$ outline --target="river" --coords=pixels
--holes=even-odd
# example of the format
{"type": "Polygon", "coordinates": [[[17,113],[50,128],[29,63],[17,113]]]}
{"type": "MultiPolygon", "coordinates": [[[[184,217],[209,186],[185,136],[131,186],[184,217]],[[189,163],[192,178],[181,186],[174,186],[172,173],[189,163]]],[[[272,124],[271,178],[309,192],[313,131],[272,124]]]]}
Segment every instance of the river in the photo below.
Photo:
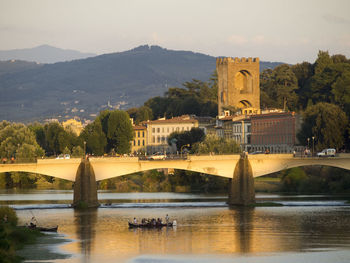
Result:
{"type": "Polygon", "coordinates": [[[53,259],[48,262],[67,262],[71,263],[84,262],[172,262],[294,262],[329,263],[350,262],[350,206],[346,204],[347,197],[307,196],[257,195],[257,201],[271,200],[284,204],[283,207],[229,208],[225,205],[225,196],[192,194],[160,193],[116,193],[105,191],[99,191],[100,208],[82,212],[76,211],[69,207],[73,197],[72,191],[45,190],[7,191],[2,190],[0,194],[0,203],[9,205],[15,208],[19,218],[19,224],[25,224],[34,214],[40,225],[59,225],[59,232],[52,236],[63,237],[70,241],[56,245],[51,245],[50,249],[66,254],[65,259],[53,259]],[[164,217],[167,214],[178,222],[177,227],[157,229],[128,229],[127,221],[133,219],[164,217]]]}

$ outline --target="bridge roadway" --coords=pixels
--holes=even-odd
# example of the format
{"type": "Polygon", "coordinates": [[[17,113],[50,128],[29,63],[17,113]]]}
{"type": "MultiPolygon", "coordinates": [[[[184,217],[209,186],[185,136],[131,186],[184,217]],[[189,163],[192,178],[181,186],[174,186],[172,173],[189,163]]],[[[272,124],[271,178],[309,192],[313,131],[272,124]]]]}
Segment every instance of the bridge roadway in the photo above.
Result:
{"type": "MultiPolygon", "coordinates": [[[[207,155],[199,156],[191,155],[185,160],[140,160],[136,157],[91,158],[90,162],[93,168],[97,181],[124,175],[153,169],[168,168],[187,170],[229,178],[233,177],[235,168],[240,158],[240,155],[207,155]]],[[[248,155],[248,159],[252,169],[253,178],[293,167],[313,165],[321,165],[337,167],[350,170],[350,154],[341,154],[337,157],[331,158],[326,158],[310,157],[306,158],[294,157],[290,154],[263,154],[259,155],[248,155]]],[[[78,168],[81,162],[80,158],[67,159],[69,160],[57,159],[38,159],[36,163],[28,163],[0,164],[0,173],[7,172],[18,171],[42,174],[72,181],[75,181],[78,168]]]]}

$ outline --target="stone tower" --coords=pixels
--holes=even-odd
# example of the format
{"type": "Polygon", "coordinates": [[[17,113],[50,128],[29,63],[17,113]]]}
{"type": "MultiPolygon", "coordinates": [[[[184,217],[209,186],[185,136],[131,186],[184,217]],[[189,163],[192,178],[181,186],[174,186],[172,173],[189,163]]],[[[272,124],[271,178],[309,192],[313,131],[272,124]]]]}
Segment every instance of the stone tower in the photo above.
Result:
{"type": "Polygon", "coordinates": [[[229,106],[242,109],[247,108],[260,109],[259,65],[259,58],[217,58],[216,63],[216,67],[218,78],[218,115],[224,115],[225,108],[229,106]]]}

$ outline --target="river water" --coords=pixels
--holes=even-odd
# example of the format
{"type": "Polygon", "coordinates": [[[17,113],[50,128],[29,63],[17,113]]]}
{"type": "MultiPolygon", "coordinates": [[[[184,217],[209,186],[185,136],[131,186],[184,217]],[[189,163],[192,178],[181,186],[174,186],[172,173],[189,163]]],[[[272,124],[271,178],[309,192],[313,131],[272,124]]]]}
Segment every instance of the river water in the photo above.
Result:
{"type": "Polygon", "coordinates": [[[67,259],[55,259],[48,262],[67,262],[71,263],[84,262],[148,262],[250,262],[321,262],[350,262],[350,206],[346,204],[347,197],[305,196],[257,195],[257,201],[271,200],[284,204],[284,207],[228,208],[225,203],[225,196],[190,194],[162,193],[115,193],[101,190],[98,194],[102,207],[82,212],[76,211],[69,207],[73,197],[72,191],[27,190],[29,191],[0,191],[0,204],[8,204],[16,209],[21,224],[28,222],[32,215],[35,215],[40,225],[59,225],[58,237],[65,237],[70,241],[59,245],[53,245],[50,249],[66,254],[67,259]],[[157,229],[128,229],[127,221],[133,218],[164,218],[167,214],[178,222],[177,227],[157,229]]]}

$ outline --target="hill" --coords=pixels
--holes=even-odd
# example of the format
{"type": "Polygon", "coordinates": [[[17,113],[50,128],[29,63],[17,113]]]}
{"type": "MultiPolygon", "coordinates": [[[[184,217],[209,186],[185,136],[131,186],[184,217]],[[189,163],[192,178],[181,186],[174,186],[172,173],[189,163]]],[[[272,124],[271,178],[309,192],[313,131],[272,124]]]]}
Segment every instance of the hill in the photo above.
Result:
{"type": "MultiPolygon", "coordinates": [[[[184,82],[196,79],[207,81],[215,69],[215,57],[188,51],[177,51],[169,50],[156,46],[144,45],[128,51],[102,55],[90,58],[52,64],[47,64],[21,71],[4,74],[0,76],[0,119],[25,122],[52,117],[67,118],[74,116],[79,116],[83,118],[92,118],[100,111],[109,107],[114,107],[124,109],[142,105],[149,97],[163,95],[169,86],[181,86],[184,82]]],[[[261,69],[274,67],[280,63],[261,62],[261,69]]]]}
{"type": "Polygon", "coordinates": [[[73,60],[96,56],[96,54],[90,53],[83,53],[78,51],[72,50],[67,50],[54,47],[47,45],[42,45],[37,47],[24,49],[4,50],[0,51],[0,60],[4,61],[9,60],[19,60],[30,61],[40,63],[53,63],[73,60]]]}

